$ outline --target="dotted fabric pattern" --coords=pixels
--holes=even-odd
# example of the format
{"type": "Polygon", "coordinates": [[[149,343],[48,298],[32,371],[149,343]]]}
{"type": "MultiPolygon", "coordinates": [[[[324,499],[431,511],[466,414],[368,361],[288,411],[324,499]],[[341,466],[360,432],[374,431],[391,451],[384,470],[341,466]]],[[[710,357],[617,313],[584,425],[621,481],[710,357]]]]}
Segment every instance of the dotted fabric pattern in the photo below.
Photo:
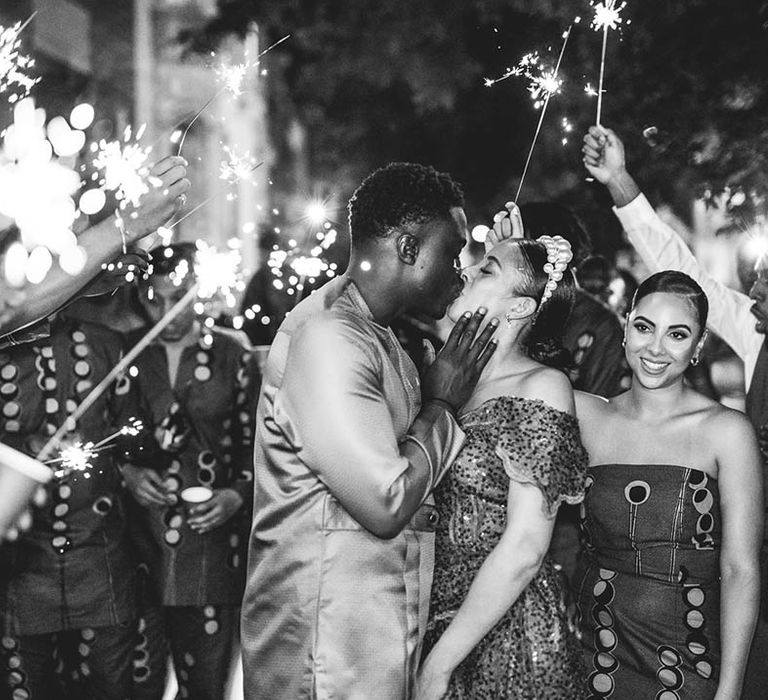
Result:
{"type": "Polygon", "coordinates": [[[586,680],[590,698],[644,697],[673,700],[713,698],[716,691],[719,666],[719,565],[721,530],[718,481],[700,470],[674,465],[619,465],[598,465],[589,469],[593,481],[583,508],[582,529],[586,555],[575,581],[578,587],[582,634],[589,674],[586,680]]]}

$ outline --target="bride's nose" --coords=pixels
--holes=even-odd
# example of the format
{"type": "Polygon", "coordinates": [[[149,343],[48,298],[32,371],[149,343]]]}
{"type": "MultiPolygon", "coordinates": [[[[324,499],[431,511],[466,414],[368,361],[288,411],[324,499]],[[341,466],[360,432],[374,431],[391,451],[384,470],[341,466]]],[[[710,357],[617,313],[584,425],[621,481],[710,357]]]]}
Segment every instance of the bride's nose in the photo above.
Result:
{"type": "Polygon", "coordinates": [[[471,266],[467,266],[462,268],[460,272],[460,276],[465,285],[469,283],[474,278],[478,265],[473,265],[471,266]]]}

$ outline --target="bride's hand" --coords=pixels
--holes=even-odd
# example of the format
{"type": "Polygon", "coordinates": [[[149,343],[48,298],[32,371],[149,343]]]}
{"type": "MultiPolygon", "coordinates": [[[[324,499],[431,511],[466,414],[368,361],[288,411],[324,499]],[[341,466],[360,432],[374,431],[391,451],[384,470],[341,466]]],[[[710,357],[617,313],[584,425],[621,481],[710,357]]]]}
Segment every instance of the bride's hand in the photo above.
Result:
{"type": "Polygon", "coordinates": [[[451,674],[448,672],[435,671],[430,668],[429,659],[427,660],[418,673],[415,685],[412,700],[440,700],[446,695],[451,674]]]}
{"type": "Polygon", "coordinates": [[[513,202],[507,202],[504,209],[493,216],[494,223],[485,240],[485,251],[487,252],[496,245],[502,241],[508,239],[520,239],[524,237],[524,229],[519,207],[513,202]]]}

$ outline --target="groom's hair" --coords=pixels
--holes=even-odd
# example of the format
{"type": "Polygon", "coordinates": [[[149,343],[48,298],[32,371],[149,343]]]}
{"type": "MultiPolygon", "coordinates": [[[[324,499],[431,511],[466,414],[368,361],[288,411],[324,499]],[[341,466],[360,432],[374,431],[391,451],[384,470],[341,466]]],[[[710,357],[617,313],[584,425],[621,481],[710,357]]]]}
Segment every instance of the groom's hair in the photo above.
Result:
{"type": "Polygon", "coordinates": [[[463,188],[446,173],[439,172],[432,167],[403,162],[394,162],[371,173],[355,191],[348,205],[350,234],[353,245],[366,243],[376,238],[386,237],[393,232],[411,224],[418,224],[437,219],[449,219],[451,208],[464,206],[463,188]]]}

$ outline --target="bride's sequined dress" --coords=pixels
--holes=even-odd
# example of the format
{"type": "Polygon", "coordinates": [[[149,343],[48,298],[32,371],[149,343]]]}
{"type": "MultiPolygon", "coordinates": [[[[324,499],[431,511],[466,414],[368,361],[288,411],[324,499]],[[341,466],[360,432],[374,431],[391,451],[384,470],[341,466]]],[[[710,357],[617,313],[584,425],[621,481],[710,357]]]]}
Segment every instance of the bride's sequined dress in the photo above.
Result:
{"type": "MultiPolygon", "coordinates": [[[[428,626],[423,655],[428,654],[462,603],[481,565],[503,535],[507,518],[507,498],[510,479],[537,486],[543,494],[548,512],[554,514],[561,502],[575,503],[583,499],[587,472],[587,455],[582,445],[576,419],[537,400],[500,396],[463,415],[460,423],[468,438],[458,458],[434,494],[440,516],[436,537],[436,561],[428,626]]],[[[453,673],[447,698],[503,698],[577,700],[583,697],[585,671],[579,644],[567,619],[561,575],[549,557],[511,608],[453,673]]]]}

